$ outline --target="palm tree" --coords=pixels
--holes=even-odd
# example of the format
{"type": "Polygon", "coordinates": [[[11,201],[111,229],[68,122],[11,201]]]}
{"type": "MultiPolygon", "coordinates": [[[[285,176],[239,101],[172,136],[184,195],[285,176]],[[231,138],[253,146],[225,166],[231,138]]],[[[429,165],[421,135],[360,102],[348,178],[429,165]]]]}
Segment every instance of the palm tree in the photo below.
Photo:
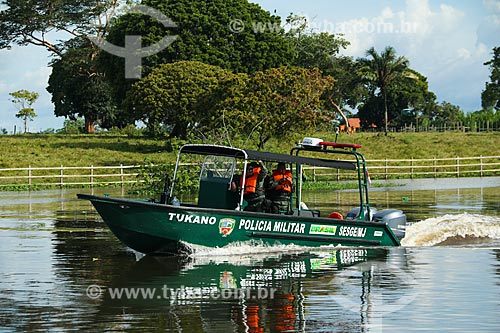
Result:
{"type": "Polygon", "coordinates": [[[376,51],[373,47],[366,51],[366,57],[371,57],[371,59],[364,58],[360,60],[363,71],[370,80],[374,82],[379,89],[384,99],[385,135],[387,135],[388,129],[387,91],[387,88],[393,79],[399,75],[403,75],[409,64],[409,60],[402,56],[397,58],[395,49],[391,46],[387,46],[380,55],[376,51]]]}

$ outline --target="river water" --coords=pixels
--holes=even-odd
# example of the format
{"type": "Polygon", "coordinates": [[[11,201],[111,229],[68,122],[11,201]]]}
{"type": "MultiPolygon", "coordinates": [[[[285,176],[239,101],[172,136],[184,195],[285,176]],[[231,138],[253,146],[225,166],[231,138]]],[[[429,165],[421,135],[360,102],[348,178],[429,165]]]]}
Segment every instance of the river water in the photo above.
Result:
{"type": "MultiPolygon", "coordinates": [[[[142,256],[128,249],[115,239],[88,202],[76,200],[76,192],[127,196],[121,189],[56,190],[33,192],[0,192],[0,332],[45,332],[50,331],[127,332],[144,331],[203,332],[500,332],[500,177],[463,179],[392,181],[371,190],[371,204],[378,208],[397,208],[405,211],[411,224],[401,248],[321,249],[276,246],[269,247],[242,245],[207,251],[200,251],[189,257],[164,257],[142,256]]],[[[349,192],[313,192],[303,197],[311,208],[344,212],[356,205],[356,194],[349,192]]]]}

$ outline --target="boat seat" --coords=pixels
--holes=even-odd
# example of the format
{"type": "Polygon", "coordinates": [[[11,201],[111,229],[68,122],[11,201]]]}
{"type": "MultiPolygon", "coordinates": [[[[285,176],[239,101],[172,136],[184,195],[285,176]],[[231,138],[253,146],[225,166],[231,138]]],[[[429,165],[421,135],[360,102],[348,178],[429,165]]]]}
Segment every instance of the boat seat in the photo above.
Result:
{"type": "Polygon", "coordinates": [[[320,212],[319,210],[301,209],[293,209],[293,215],[295,216],[314,217],[318,217],[320,216],[320,212]]]}
{"type": "Polygon", "coordinates": [[[239,201],[239,197],[238,193],[229,190],[230,180],[231,179],[218,177],[208,177],[200,179],[200,184],[198,198],[198,206],[204,208],[227,209],[235,210],[239,201]]]}

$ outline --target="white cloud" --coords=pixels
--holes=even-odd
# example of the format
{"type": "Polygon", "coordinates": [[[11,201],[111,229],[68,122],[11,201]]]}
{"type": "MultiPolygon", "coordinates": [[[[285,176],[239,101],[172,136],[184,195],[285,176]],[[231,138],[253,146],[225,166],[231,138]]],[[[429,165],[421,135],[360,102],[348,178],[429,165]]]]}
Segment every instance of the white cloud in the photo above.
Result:
{"type": "Polygon", "coordinates": [[[473,111],[481,108],[480,95],[489,74],[484,62],[490,59],[493,46],[499,46],[500,26],[500,0],[464,0],[460,1],[442,0],[408,0],[404,1],[388,0],[381,2],[357,0],[344,1],[338,0],[316,0],[312,2],[305,2],[297,0],[290,0],[286,2],[274,2],[254,0],[271,10],[278,8],[283,17],[292,12],[302,12],[318,21],[323,20],[329,24],[323,24],[323,32],[344,33],[345,37],[351,44],[343,54],[361,58],[370,47],[375,47],[379,52],[388,45],[395,47],[398,54],[406,56],[410,61],[410,66],[427,77],[431,91],[435,92],[440,101],[444,100],[460,106],[467,111],[473,111]],[[386,25],[393,25],[393,32],[381,31],[386,25]]]}
{"type": "Polygon", "coordinates": [[[441,4],[440,7],[441,12],[437,14],[438,24],[441,28],[446,29],[445,31],[449,32],[455,30],[460,23],[461,20],[465,17],[465,13],[449,5],[441,4]]]}
{"type": "Polygon", "coordinates": [[[488,12],[488,14],[483,20],[477,29],[477,42],[484,44],[491,49],[496,46],[500,46],[500,37],[500,1],[490,0],[484,0],[483,4],[485,8],[488,12]]]}
{"type": "Polygon", "coordinates": [[[487,10],[500,14],[500,1],[498,0],[483,0],[483,3],[487,10]]]}
{"type": "Polygon", "coordinates": [[[394,13],[390,7],[386,7],[382,10],[381,17],[384,19],[391,19],[393,18],[395,14],[394,13]]]}
{"type": "Polygon", "coordinates": [[[461,48],[457,50],[458,57],[461,59],[469,59],[471,56],[471,52],[468,50],[464,48],[461,48]]]}
{"type": "MultiPolygon", "coordinates": [[[[346,35],[346,39],[352,43],[345,53],[356,57],[364,56],[364,52],[373,45],[379,52],[388,45],[395,47],[398,54],[406,56],[410,61],[410,66],[429,78],[430,89],[436,93],[439,100],[443,100],[460,105],[467,111],[473,111],[480,108],[480,95],[488,76],[483,64],[488,58],[488,43],[479,42],[476,33],[477,27],[481,23],[470,19],[466,8],[453,4],[435,3],[431,6],[428,0],[407,0],[404,7],[395,10],[390,7],[386,7],[382,9],[372,17],[363,17],[349,20],[342,23],[348,26],[366,26],[373,24],[392,26],[393,31],[367,31],[352,29],[346,35]]],[[[498,39],[499,31],[492,35],[492,29],[498,24],[491,16],[487,25],[483,25],[484,35],[491,39],[498,39]]],[[[500,1],[488,1],[488,6],[496,9],[500,1]]]]}

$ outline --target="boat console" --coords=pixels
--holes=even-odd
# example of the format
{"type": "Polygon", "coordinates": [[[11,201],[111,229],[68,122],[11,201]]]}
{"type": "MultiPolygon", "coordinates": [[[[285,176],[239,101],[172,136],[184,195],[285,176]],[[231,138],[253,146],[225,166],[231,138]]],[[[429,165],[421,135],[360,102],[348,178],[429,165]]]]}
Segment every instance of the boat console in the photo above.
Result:
{"type": "Polygon", "coordinates": [[[371,207],[369,203],[368,192],[368,184],[371,182],[369,178],[366,166],[366,162],[363,155],[355,150],[362,148],[362,146],[358,144],[332,142],[328,142],[319,138],[305,137],[291,152],[298,155],[300,151],[305,151],[322,152],[335,154],[352,155],[356,161],[356,165],[358,170],[358,185],[360,193],[360,206],[352,209],[346,214],[345,220],[358,220],[376,222],[387,224],[398,238],[401,239],[405,236],[405,230],[407,218],[403,211],[395,209],[384,209],[379,211],[375,208],[371,207]]]}

